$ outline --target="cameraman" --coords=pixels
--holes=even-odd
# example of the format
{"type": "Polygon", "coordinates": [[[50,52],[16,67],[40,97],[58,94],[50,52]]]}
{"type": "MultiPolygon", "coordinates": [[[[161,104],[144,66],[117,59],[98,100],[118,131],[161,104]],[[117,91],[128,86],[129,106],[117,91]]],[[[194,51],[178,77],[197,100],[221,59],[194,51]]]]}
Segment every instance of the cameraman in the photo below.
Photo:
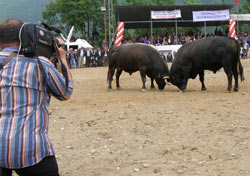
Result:
{"type": "MultiPolygon", "coordinates": [[[[57,56],[59,60],[59,71],[57,71],[51,62],[46,57],[38,57],[43,68],[42,72],[37,58],[29,58],[22,55],[15,55],[6,65],[4,62],[11,53],[18,53],[20,43],[19,40],[19,33],[23,23],[21,20],[11,18],[0,24],[0,47],[2,50],[0,53],[0,62],[3,66],[0,72],[0,159],[0,176],[11,176],[13,169],[19,176],[58,176],[59,174],[57,162],[52,144],[48,137],[49,106],[51,95],[55,96],[58,100],[65,100],[69,99],[72,93],[73,87],[72,77],[66,61],[66,52],[63,48],[58,48],[57,56]],[[65,65],[68,78],[68,85],[65,80],[61,73],[61,64],[65,65]]],[[[62,40],[58,39],[59,44],[63,44],[62,40]]]]}

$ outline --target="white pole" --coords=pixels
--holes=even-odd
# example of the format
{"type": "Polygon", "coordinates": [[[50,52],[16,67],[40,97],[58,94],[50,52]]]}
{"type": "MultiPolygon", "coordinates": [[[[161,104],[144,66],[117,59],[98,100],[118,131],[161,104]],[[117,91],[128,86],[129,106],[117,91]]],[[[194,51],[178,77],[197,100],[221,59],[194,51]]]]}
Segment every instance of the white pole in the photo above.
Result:
{"type": "Polygon", "coordinates": [[[176,34],[176,46],[178,44],[178,40],[177,29],[177,19],[175,17],[175,22],[176,34]]]}
{"type": "Polygon", "coordinates": [[[239,24],[238,26],[239,22],[238,20],[239,8],[239,3],[238,1],[237,12],[237,28],[236,35],[238,38],[239,28],[239,24]]]}
{"type": "Polygon", "coordinates": [[[110,27],[111,19],[110,6],[110,0],[108,0],[108,14],[109,20],[108,24],[109,34],[109,49],[111,46],[111,41],[112,43],[111,38],[111,25],[110,27]]]}

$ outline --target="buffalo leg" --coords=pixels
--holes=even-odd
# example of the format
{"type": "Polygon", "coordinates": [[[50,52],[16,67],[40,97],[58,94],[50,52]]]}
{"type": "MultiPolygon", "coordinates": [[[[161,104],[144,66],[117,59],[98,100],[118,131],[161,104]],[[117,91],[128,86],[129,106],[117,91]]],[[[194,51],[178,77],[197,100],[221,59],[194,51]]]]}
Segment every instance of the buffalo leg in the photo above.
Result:
{"type": "Polygon", "coordinates": [[[154,83],[154,78],[151,77],[151,89],[154,89],[155,88],[154,83]]]}
{"type": "Polygon", "coordinates": [[[231,92],[232,86],[232,70],[228,67],[224,67],[224,70],[227,76],[228,80],[228,86],[227,90],[230,92],[231,92]]]}
{"type": "Polygon", "coordinates": [[[112,84],[111,84],[113,79],[114,71],[115,73],[115,68],[109,68],[108,75],[108,81],[109,83],[108,88],[111,89],[112,89],[112,84]]]}
{"type": "MultiPolygon", "coordinates": [[[[237,66],[234,66],[233,68],[233,72],[235,83],[234,91],[238,91],[239,87],[238,89],[238,73],[237,66]]],[[[237,64],[236,63],[236,65],[237,65],[237,64]]]]}
{"type": "Polygon", "coordinates": [[[154,77],[152,73],[151,72],[147,72],[146,74],[149,78],[150,76],[151,82],[151,89],[155,89],[154,82],[154,77]]]}
{"type": "Polygon", "coordinates": [[[187,61],[185,64],[186,64],[183,69],[183,73],[184,77],[183,79],[183,83],[181,87],[181,90],[184,91],[185,91],[187,86],[188,80],[190,76],[190,71],[192,68],[192,64],[190,60],[188,58],[187,61]]]}
{"type": "Polygon", "coordinates": [[[116,87],[119,88],[120,88],[119,79],[122,72],[122,69],[117,70],[119,69],[117,69],[116,74],[116,87]]]}
{"type": "Polygon", "coordinates": [[[202,90],[206,90],[206,88],[204,82],[204,71],[203,71],[199,73],[199,78],[202,85],[201,91],[202,90]]]}
{"type": "Polygon", "coordinates": [[[140,71],[141,78],[142,82],[142,90],[144,91],[146,88],[145,84],[146,80],[146,69],[143,67],[139,69],[140,71]]]}

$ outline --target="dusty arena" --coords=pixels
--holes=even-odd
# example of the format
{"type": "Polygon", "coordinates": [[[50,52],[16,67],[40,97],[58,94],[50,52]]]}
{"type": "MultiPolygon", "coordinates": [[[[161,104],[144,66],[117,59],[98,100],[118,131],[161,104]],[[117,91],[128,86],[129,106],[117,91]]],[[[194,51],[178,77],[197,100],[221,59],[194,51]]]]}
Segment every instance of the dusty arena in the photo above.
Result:
{"type": "Polygon", "coordinates": [[[53,98],[51,104],[49,134],[54,146],[61,176],[175,176],[179,175],[192,176],[250,176],[250,170],[250,95],[250,59],[241,60],[244,69],[245,81],[239,83],[239,92],[227,93],[227,79],[223,69],[214,74],[208,70],[205,74],[206,91],[202,91],[198,76],[195,80],[189,80],[186,93],[180,93],[174,85],[167,85],[163,91],[150,89],[150,79],[147,78],[147,89],[145,93],[140,90],[142,85],[139,72],[135,73],[131,76],[123,71],[120,80],[121,89],[117,90],[113,81],[113,89],[109,91],[106,79],[107,67],[73,69],[72,72],[75,86],[72,97],[69,101],[61,102],[53,98]]]}

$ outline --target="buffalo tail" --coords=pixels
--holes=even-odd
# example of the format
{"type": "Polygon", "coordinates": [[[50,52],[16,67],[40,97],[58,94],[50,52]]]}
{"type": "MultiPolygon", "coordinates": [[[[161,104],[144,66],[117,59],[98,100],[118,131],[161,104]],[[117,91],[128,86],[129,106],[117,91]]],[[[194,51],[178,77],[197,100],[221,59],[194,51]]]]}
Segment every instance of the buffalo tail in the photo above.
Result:
{"type": "Polygon", "coordinates": [[[241,81],[244,81],[245,80],[243,71],[243,67],[239,59],[239,64],[238,65],[239,69],[238,67],[239,70],[241,81]]]}
{"type": "Polygon", "coordinates": [[[235,39],[234,38],[235,44],[236,42],[238,52],[237,53],[238,67],[238,69],[240,76],[241,81],[244,81],[245,80],[243,71],[243,67],[240,60],[240,46],[237,40],[235,39]]]}

